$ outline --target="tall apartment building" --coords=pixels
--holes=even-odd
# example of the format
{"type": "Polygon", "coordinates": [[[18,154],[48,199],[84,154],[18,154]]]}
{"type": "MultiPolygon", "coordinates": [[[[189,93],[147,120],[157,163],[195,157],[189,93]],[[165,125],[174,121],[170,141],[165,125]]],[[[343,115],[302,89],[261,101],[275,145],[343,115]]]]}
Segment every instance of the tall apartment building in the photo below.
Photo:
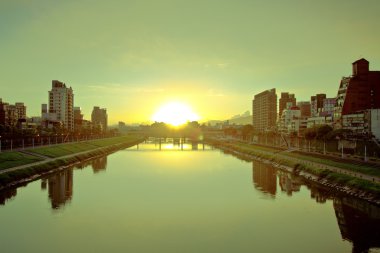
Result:
{"type": "Polygon", "coordinates": [[[16,102],[15,105],[16,111],[17,109],[18,118],[21,119],[26,119],[26,105],[25,107],[24,103],[20,102],[16,102]]]}
{"type": "Polygon", "coordinates": [[[108,124],[108,117],[107,112],[105,108],[101,108],[97,106],[94,106],[91,116],[91,120],[94,126],[95,125],[100,125],[102,130],[104,131],[107,130],[108,124]]]}
{"type": "Polygon", "coordinates": [[[294,94],[290,94],[287,92],[282,92],[279,101],[279,116],[280,118],[283,111],[283,110],[287,108],[287,103],[291,102],[291,106],[296,106],[296,99],[294,94]]]}
{"type": "Polygon", "coordinates": [[[49,115],[56,114],[56,120],[62,122],[64,127],[69,130],[74,130],[74,109],[73,111],[74,103],[74,96],[72,88],[67,88],[65,83],[61,82],[57,80],[52,80],[52,88],[49,92],[49,115]]]}
{"type": "Polygon", "coordinates": [[[275,127],[277,118],[277,97],[276,90],[274,87],[273,89],[262,92],[254,96],[254,99],[252,103],[252,114],[253,116],[252,123],[255,130],[262,131],[270,129],[275,127]]]}
{"type": "Polygon", "coordinates": [[[0,98],[0,124],[6,126],[10,126],[15,127],[21,119],[22,120],[26,121],[26,106],[22,103],[19,102],[14,105],[4,102],[0,98]]]}
{"type": "Polygon", "coordinates": [[[297,103],[297,105],[300,109],[301,113],[301,117],[306,118],[311,117],[311,103],[308,101],[301,101],[297,103]]]}
{"type": "Polygon", "coordinates": [[[342,116],[360,111],[371,109],[380,109],[380,71],[369,71],[369,62],[363,58],[352,63],[352,76],[348,77],[343,77],[340,83],[338,93],[336,99],[336,105],[334,109],[334,122],[336,127],[342,127],[342,116]]]}
{"type": "Polygon", "coordinates": [[[311,115],[312,117],[316,117],[320,115],[318,114],[323,111],[323,100],[326,99],[326,94],[316,94],[315,96],[311,96],[311,115]]]}
{"type": "Polygon", "coordinates": [[[82,128],[83,120],[83,115],[81,111],[81,107],[74,107],[74,129],[77,130],[81,129],[82,128]]]}
{"type": "Polygon", "coordinates": [[[335,98],[327,98],[323,100],[323,108],[321,114],[320,112],[320,116],[333,116],[334,112],[334,111],[336,100],[335,98]]]}

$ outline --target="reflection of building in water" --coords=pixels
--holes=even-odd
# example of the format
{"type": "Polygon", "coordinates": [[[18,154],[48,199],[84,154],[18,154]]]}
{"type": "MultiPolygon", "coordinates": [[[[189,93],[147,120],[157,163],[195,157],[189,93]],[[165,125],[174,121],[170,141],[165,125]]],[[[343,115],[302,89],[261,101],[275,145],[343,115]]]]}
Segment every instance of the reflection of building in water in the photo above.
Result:
{"type": "Polygon", "coordinates": [[[0,205],[5,205],[5,202],[10,199],[11,199],[17,195],[17,188],[13,188],[15,189],[10,189],[0,192],[0,205]]]}
{"type": "Polygon", "coordinates": [[[301,183],[295,178],[291,176],[291,174],[283,172],[281,172],[279,176],[279,183],[281,190],[287,193],[287,195],[291,196],[292,194],[292,192],[298,192],[300,191],[301,183]]]}
{"type": "Polygon", "coordinates": [[[369,252],[370,248],[380,248],[380,208],[365,201],[348,197],[344,197],[342,198],[334,198],[333,202],[336,215],[341,234],[343,239],[351,241],[353,245],[352,253],[369,252]]]}
{"type": "Polygon", "coordinates": [[[107,163],[107,156],[102,156],[104,157],[97,158],[91,161],[91,165],[94,173],[97,173],[106,169],[107,163]]]}
{"type": "Polygon", "coordinates": [[[309,188],[310,190],[311,198],[316,200],[317,203],[326,203],[326,201],[329,197],[330,199],[330,194],[329,194],[320,188],[315,187],[311,187],[309,188]]]}
{"type": "Polygon", "coordinates": [[[267,193],[274,197],[276,193],[277,178],[276,173],[276,169],[273,167],[260,162],[254,161],[252,163],[252,178],[255,188],[263,192],[263,193],[267,193]]]}
{"type": "Polygon", "coordinates": [[[41,190],[46,190],[47,188],[47,180],[48,179],[44,178],[42,179],[41,180],[41,190]]]}
{"type": "Polygon", "coordinates": [[[73,169],[67,169],[67,170],[59,172],[53,175],[47,179],[48,183],[49,198],[51,199],[52,208],[57,209],[62,205],[64,205],[67,201],[71,199],[73,191],[73,169]]]}

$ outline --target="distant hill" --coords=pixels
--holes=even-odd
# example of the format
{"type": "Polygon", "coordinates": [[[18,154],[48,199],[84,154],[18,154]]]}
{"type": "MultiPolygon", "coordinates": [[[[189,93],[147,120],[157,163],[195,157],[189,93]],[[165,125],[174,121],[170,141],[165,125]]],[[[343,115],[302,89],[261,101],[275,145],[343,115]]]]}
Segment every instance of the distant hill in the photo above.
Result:
{"type": "Polygon", "coordinates": [[[248,124],[252,124],[252,116],[245,116],[241,117],[232,119],[229,120],[229,124],[244,125],[248,124]]]}
{"type": "MultiPolygon", "coordinates": [[[[231,125],[235,124],[236,125],[241,125],[252,124],[252,116],[250,115],[248,116],[244,116],[238,117],[234,116],[234,117],[228,120],[228,122],[231,125]]],[[[214,126],[218,124],[225,124],[227,121],[227,120],[210,120],[206,123],[212,126],[214,126]]]]}

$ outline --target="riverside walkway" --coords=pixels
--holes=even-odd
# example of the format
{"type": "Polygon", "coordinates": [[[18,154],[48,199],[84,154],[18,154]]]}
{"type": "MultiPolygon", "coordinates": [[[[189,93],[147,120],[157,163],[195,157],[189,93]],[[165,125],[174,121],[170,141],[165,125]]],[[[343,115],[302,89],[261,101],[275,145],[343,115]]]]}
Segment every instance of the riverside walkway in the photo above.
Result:
{"type": "MultiPolygon", "coordinates": [[[[337,173],[351,176],[357,178],[362,179],[373,182],[380,183],[380,177],[375,175],[368,174],[341,167],[337,165],[331,165],[324,163],[309,160],[304,158],[309,155],[313,160],[314,158],[331,162],[340,163],[344,166],[345,165],[359,165],[364,168],[375,169],[380,171],[380,164],[375,163],[363,162],[350,159],[339,158],[326,155],[317,154],[300,152],[296,149],[278,149],[275,151],[266,151],[259,147],[270,148],[272,147],[267,146],[252,144],[245,144],[247,148],[253,150],[257,153],[262,154],[268,157],[268,156],[272,158],[276,157],[281,160],[285,160],[300,164],[302,165],[309,166],[320,169],[325,169],[337,173]],[[293,152],[300,157],[291,156],[293,152]],[[255,146],[257,147],[255,150],[255,146]]],[[[244,154],[244,152],[239,152],[232,149],[228,149],[237,153],[244,154]]],[[[233,144],[237,144],[238,143],[230,142],[233,144]]],[[[281,166],[279,163],[275,165],[281,166]]],[[[252,155],[246,154],[250,156],[252,155]]]]}
{"type": "MultiPolygon", "coordinates": [[[[54,158],[49,157],[40,155],[35,153],[22,151],[24,152],[21,153],[26,153],[29,155],[36,156],[36,157],[44,159],[44,160],[39,161],[22,165],[13,167],[6,169],[0,170],[0,175],[6,173],[31,167],[38,165],[44,164],[52,161],[69,158],[80,155],[85,154],[90,152],[99,151],[105,148],[103,147],[99,147],[99,148],[88,150],[72,154],[62,156],[54,158]]],[[[119,144],[116,144],[108,146],[109,147],[117,146],[119,144]]]]}
{"type": "MultiPolygon", "coordinates": [[[[101,151],[107,148],[125,148],[130,145],[134,145],[139,142],[143,140],[142,136],[121,136],[119,137],[115,137],[99,139],[87,141],[72,142],[47,146],[40,146],[37,148],[44,148],[47,152],[35,152],[33,148],[28,148],[20,150],[14,151],[9,151],[0,153],[0,155],[5,154],[5,155],[14,153],[23,154],[32,157],[38,158],[38,161],[31,161],[24,164],[6,167],[0,170],[0,175],[11,172],[24,169],[35,166],[40,165],[59,160],[71,158],[77,156],[79,156],[93,152],[101,151]]],[[[6,158],[2,160],[7,161],[6,158]]]]}

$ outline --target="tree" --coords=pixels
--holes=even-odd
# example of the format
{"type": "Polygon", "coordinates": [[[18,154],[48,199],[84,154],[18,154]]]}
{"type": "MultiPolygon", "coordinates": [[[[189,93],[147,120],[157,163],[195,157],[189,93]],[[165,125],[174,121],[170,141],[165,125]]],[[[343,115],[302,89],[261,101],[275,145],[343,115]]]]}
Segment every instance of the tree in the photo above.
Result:
{"type": "Polygon", "coordinates": [[[237,134],[237,130],[235,128],[229,127],[228,128],[224,128],[223,130],[225,135],[235,136],[237,134]]]}
{"type": "Polygon", "coordinates": [[[245,141],[248,137],[249,135],[250,137],[253,133],[253,126],[250,124],[246,124],[248,125],[244,125],[241,130],[242,137],[245,141]]]}
{"type": "Polygon", "coordinates": [[[319,126],[316,130],[316,138],[321,140],[321,139],[325,140],[328,134],[332,131],[333,131],[333,128],[331,126],[327,125],[321,125],[323,126],[319,126]]]}
{"type": "Polygon", "coordinates": [[[310,140],[315,139],[317,135],[317,131],[315,127],[313,128],[309,128],[305,130],[305,139],[310,140]]]}

